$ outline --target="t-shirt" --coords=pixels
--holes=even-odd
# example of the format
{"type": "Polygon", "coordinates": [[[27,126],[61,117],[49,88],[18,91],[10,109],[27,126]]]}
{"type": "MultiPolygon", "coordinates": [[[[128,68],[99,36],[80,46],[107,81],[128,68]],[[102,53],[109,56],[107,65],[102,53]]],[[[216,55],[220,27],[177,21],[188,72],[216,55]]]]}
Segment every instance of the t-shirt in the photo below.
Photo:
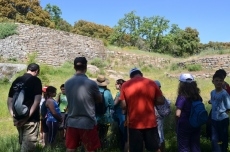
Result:
{"type": "Polygon", "coordinates": [[[149,79],[142,77],[134,77],[128,81],[123,84],[121,90],[120,100],[125,100],[126,102],[128,119],[127,121],[129,129],[130,128],[139,129],[143,129],[157,127],[156,117],[155,112],[154,106],[154,102],[156,98],[162,96],[162,92],[159,89],[155,82],[149,79]]]}
{"type": "MultiPolygon", "coordinates": [[[[26,83],[25,94],[25,106],[26,104],[29,108],[33,105],[35,96],[38,95],[42,95],[42,84],[40,79],[39,78],[28,73],[26,73],[21,77],[19,77],[13,82],[9,91],[8,97],[13,98],[14,92],[15,92],[13,88],[14,85],[19,82],[23,80],[21,79],[25,80],[27,79],[26,83]]],[[[29,119],[28,122],[33,121],[39,121],[40,119],[39,112],[40,114],[39,105],[33,114],[29,119]]]]}
{"type": "Polygon", "coordinates": [[[60,105],[59,106],[62,113],[66,111],[63,109],[66,109],[68,104],[67,100],[66,95],[61,93],[59,99],[60,105]]]}
{"type": "Polygon", "coordinates": [[[181,114],[179,119],[182,121],[184,120],[188,120],[190,115],[192,103],[191,101],[187,100],[185,96],[179,95],[178,96],[176,100],[175,106],[179,109],[181,110],[181,114]]]}
{"type": "Polygon", "coordinates": [[[211,114],[212,119],[218,121],[222,120],[226,118],[228,118],[228,113],[227,115],[226,110],[230,109],[230,97],[226,90],[222,89],[222,91],[218,92],[216,92],[216,90],[211,91],[211,100],[210,100],[212,107],[212,116],[211,114]]]}
{"type": "Polygon", "coordinates": [[[66,95],[68,103],[68,116],[66,121],[68,127],[78,128],[83,129],[93,129],[94,127],[97,123],[95,113],[95,101],[96,97],[100,94],[98,86],[95,81],[88,79],[88,77],[84,74],[75,74],[74,76],[65,82],[65,87],[66,95]]]}

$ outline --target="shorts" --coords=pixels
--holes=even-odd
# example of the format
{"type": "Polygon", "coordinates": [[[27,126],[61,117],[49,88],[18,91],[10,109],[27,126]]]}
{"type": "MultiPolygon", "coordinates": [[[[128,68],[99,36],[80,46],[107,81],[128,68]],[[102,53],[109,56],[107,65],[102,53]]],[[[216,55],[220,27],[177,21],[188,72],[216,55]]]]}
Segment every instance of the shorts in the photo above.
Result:
{"type": "Polygon", "coordinates": [[[81,142],[84,145],[88,152],[89,151],[94,151],[101,147],[100,141],[97,130],[97,126],[93,126],[95,127],[92,129],[81,129],[77,128],[67,127],[66,136],[66,145],[67,149],[75,149],[81,145],[81,142]]]}
{"type": "Polygon", "coordinates": [[[136,152],[143,151],[144,146],[143,143],[145,143],[145,148],[149,151],[157,151],[159,148],[159,142],[160,142],[159,138],[158,131],[157,127],[153,127],[155,128],[141,129],[137,129],[129,128],[129,142],[130,152],[136,152]]]}
{"type": "Polygon", "coordinates": [[[19,142],[21,146],[21,151],[33,151],[35,150],[38,138],[39,130],[39,122],[27,122],[26,124],[21,127],[17,127],[17,128],[19,135],[19,142]]]}

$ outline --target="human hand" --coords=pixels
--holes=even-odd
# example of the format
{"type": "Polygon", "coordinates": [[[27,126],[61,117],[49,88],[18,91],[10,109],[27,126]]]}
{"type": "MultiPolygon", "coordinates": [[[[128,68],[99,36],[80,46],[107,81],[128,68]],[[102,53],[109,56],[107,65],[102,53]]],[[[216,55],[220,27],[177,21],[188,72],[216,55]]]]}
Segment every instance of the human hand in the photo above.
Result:
{"type": "Polygon", "coordinates": [[[28,121],[29,117],[29,116],[25,118],[24,119],[18,120],[15,126],[20,127],[21,127],[28,121]]]}

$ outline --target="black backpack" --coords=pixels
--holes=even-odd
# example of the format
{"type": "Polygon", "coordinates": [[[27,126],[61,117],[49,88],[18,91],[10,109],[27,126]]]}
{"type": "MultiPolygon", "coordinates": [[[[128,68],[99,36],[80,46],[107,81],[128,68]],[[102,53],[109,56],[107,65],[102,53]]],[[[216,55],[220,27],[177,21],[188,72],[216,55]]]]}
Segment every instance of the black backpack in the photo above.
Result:
{"type": "Polygon", "coordinates": [[[19,120],[24,118],[28,116],[29,116],[30,108],[26,105],[25,104],[25,98],[26,90],[25,92],[26,87],[26,83],[31,76],[27,78],[24,78],[23,76],[20,78],[18,79],[22,79],[20,81],[13,86],[14,92],[15,90],[13,97],[12,104],[13,102],[12,107],[12,109],[14,116],[15,119],[19,120]]]}
{"type": "Polygon", "coordinates": [[[104,115],[106,113],[107,107],[105,101],[104,92],[108,89],[104,89],[106,90],[103,90],[103,92],[100,92],[102,96],[102,102],[98,103],[95,103],[95,109],[96,115],[104,115]]]}

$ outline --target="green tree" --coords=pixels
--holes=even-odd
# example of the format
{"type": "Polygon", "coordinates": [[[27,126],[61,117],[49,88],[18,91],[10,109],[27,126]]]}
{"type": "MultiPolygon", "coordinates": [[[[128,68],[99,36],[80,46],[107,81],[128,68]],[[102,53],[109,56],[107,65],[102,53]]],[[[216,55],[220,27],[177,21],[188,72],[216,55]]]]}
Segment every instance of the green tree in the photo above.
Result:
{"type": "Polygon", "coordinates": [[[115,43],[119,45],[119,46],[128,45],[132,46],[136,46],[136,42],[138,41],[139,37],[139,31],[141,20],[142,19],[138,16],[136,16],[134,11],[129,12],[131,13],[125,14],[124,18],[123,18],[118,21],[118,26],[117,24],[114,28],[114,31],[111,36],[110,39],[110,43],[114,44],[115,43]]]}
{"type": "Polygon", "coordinates": [[[50,19],[49,13],[48,13],[41,8],[39,0],[0,0],[0,17],[3,18],[7,18],[13,20],[17,22],[26,23],[30,23],[42,26],[49,27],[54,27],[54,24],[50,19]]]}
{"type": "Polygon", "coordinates": [[[140,32],[141,38],[145,39],[147,44],[149,47],[149,51],[159,51],[163,47],[162,42],[162,41],[164,34],[169,27],[169,21],[163,18],[163,17],[156,16],[154,17],[148,17],[150,18],[144,17],[141,23],[140,30],[140,32]]]}

